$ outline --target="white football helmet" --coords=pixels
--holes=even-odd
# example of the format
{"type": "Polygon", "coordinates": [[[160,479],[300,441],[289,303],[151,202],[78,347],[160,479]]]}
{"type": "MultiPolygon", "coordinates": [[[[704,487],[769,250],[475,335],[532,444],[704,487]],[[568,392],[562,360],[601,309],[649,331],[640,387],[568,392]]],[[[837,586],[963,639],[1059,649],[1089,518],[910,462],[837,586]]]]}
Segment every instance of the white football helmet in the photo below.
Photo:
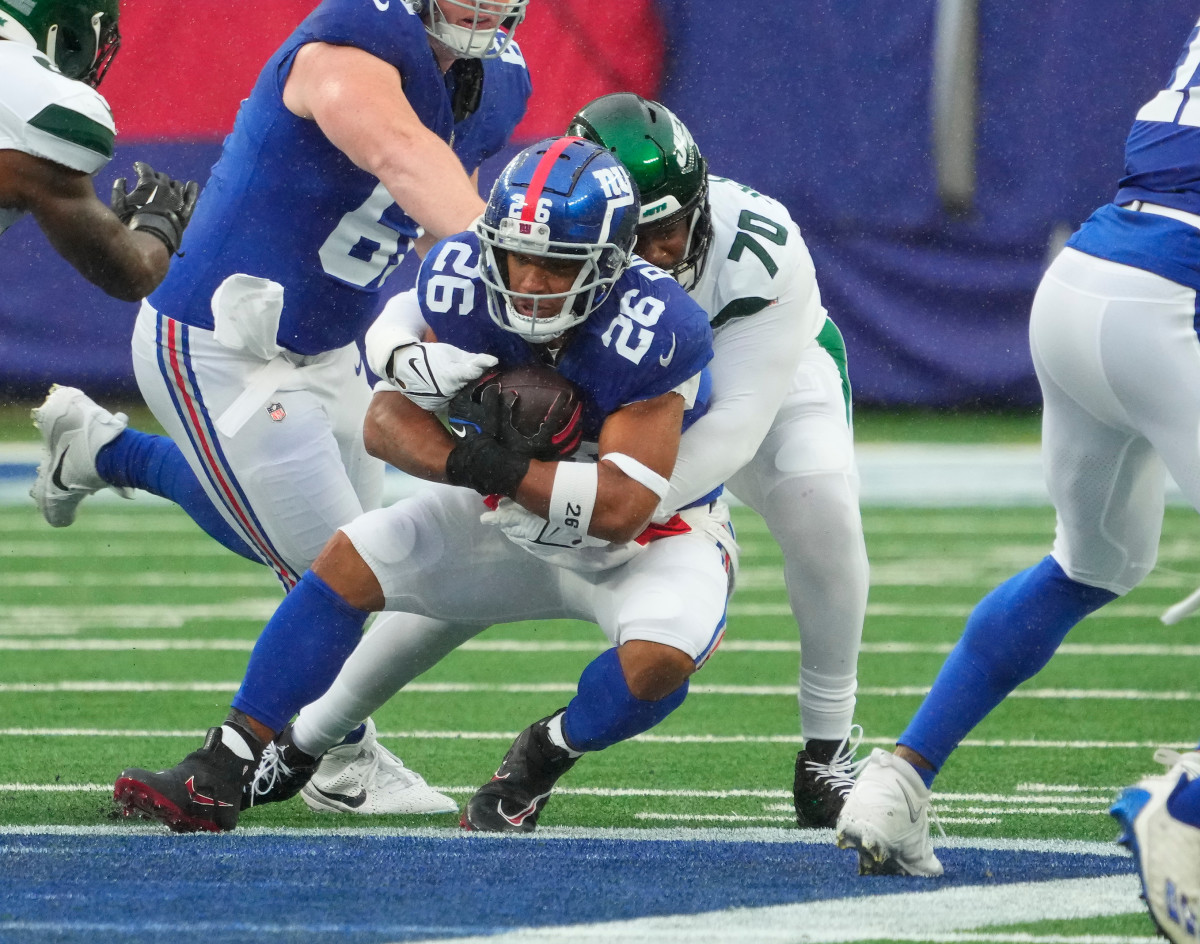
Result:
{"type": "Polygon", "coordinates": [[[414,9],[423,16],[427,33],[463,58],[489,59],[501,56],[513,39],[517,27],[523,19],[529,0],[415,0],[414,9]]]}

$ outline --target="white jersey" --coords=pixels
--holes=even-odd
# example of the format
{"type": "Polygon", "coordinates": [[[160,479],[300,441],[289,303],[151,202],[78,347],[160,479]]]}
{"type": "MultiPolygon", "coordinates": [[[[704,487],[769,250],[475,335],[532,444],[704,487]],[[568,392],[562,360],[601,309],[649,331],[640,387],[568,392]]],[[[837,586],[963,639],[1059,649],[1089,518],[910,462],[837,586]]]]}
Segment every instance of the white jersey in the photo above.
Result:
{"type": "Polygon", "coordinates": [[[821,302],[814,265],[796,224],[782,203],[728,179],[709,176],[709,198],[713,232],[700,279],[689,294],[707,311],[714,331],[713,358],[708,366],[712,380],[712,397],[708,413],[685,432],[663,507],[685,507],[741,470],[758,451],[795,378],[805,351],[830,323],[821,302]]]}
{"type": "MultiPolygon", "coordinates": [[[[715,332],[736,319],[752,316],[791,294],[807,298],[815,288],[815,269],[797,226],[784,206],[774,199],[729,179],[709,175],[708,179],[710,208],[713,233],[700,280],[689,294],[706,310],[715,332]]],[[[825,312],[819,305],[806,308],[801,319],[792,329],[802,335],[805,343],[814,339],[824,326],[825,312]]]]}
{"type": "MultiPolygon", "coordinates": [[[[112,157],[115,129],[111,111],[103,97],[86,83],[68,78],[57,71],[46,56],[35,48],[10,40],[2,40],[0,44],[0,150],[16,150],[89,174],[94,174],[106,165],[112,157]]],[[[0,208],[0,233],[21,217],[20,211],[0,208]]]]}

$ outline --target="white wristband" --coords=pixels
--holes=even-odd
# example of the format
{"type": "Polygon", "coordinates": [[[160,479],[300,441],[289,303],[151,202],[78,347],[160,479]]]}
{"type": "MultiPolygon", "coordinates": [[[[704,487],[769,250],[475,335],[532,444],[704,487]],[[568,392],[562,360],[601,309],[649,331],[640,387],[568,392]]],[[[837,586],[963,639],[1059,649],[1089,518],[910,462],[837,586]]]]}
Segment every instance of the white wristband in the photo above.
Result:
{"type": "Polygon", "coordinates": [[[555,528],[563,529],[578,538],[569,543],[578,544],[587,535],[596,502],[598,483],[598,467],[595,463],[559,462],[556,468],[547,520],[551,531],[555,528]]]}
{"type": "Polygon", "coordinates": [[[612,452],[600,457],[600,461],[609,461],[625,474],[654,493],[661,500],[666,497],[669,487],[669,483],[667,479],[655,472],[636,459],[625,454],[612,452]]]}

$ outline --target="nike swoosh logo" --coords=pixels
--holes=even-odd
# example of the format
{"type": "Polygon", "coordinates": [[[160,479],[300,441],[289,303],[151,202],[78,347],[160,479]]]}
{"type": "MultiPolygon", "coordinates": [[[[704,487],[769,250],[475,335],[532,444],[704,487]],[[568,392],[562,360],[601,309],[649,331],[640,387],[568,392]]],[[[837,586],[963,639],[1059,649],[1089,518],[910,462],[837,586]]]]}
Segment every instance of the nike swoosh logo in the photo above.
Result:
{"type": "Polygon", "coordinates": [[[673,359],[676,347],[676,337],[674,333],[672,333],[672,338],[671,347],[668,353],[664,356],[659,356],[659,362],[661,366],[666,367],[670,365],[673,359]]]}
{"type": "Polygon", "coordinates": [[[910,796],[908,791],[901,786],[901,792],[907,804],[910,821],[912,824],[916,824],[919,818],[920,814],[919,810],[914,806],[914,802],[910,796]]]}
{"type": "Polygon", "coordinates": [[[367,793],[364,789],[354,796],[330,792],[322,790],[314,785],[313,789],[324,797],[333,801],[342,803],[352,808],[359,808],[367,801],[367,793]]]}
{"type": "Polygon", "coordinates": [[[413,373],[422,383],[431,388],[437,389],[432,381],[432,376],[428,377],[422,372],[423,358],[414,357],[409,359],[408,364],[413,373]]]}
{"type": "Polygon", "coordinates": [[[65,460],[69,447],[63,450],[63,451],[57,464],[52,473],[51,478],[52,483],[58,488],[68,492],[69,488],[62,480],[61,475],[65,460]]]}
{"type": "Polygon", "coordinates": [[[467,430],[461,427],[451,426],[450,431],[453,435],[464,440],[467,435],[467,430]]]}

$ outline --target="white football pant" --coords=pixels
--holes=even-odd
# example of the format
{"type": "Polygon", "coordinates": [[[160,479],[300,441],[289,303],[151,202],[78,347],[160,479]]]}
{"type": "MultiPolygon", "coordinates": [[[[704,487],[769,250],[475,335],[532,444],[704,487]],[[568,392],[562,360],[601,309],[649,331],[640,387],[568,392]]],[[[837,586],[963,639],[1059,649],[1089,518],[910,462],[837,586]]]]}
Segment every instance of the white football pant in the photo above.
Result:
{"type": "Polygon", "coordinates": [[[1196,335],[1196,291],[1146,271],[1105,260],[1066,248],[1047,269],[1032,306],[1030,333],[1031,349],[1044,400],[1042,440],[1044,472],[1058,520],[1053,555],[1070,579],[1122,595],[1137,585],[1155,565],[1164,507],[1165,465],[1189,501],[1200,510],[1200,343],[1196,335]]]}

